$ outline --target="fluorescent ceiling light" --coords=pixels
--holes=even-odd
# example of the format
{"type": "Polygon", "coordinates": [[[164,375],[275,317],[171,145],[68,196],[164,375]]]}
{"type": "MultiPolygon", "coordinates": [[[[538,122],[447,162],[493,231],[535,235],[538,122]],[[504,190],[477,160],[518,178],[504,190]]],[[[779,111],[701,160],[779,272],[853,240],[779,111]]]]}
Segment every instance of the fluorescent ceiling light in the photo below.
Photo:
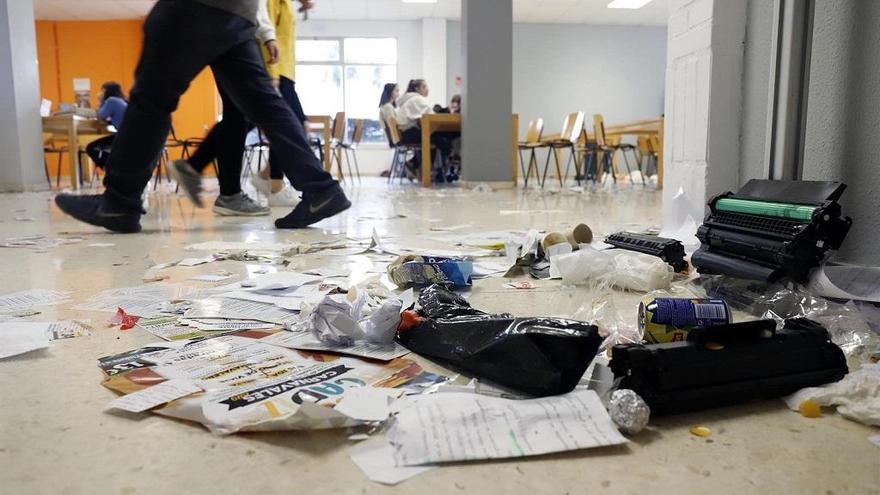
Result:
{"type": "Polygon", "coordinates": [[[438,0],[402,0],[403,3],[437,3],[438,0]]]}
{"type": "Polygon", "coordinates": [[[612,0],[607,6],[608,8],[617,9],[638,9],[644,6],[653,0],[612,0]]]}

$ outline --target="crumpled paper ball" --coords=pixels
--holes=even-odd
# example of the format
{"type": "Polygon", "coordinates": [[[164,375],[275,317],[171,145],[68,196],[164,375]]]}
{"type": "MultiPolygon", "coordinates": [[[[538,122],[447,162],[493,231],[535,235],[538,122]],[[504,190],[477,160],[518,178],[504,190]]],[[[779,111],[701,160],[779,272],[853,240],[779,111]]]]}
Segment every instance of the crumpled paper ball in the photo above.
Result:
{"type": "Polygon", "coordinates": [[[611,418],[621,431],[628,434],[636,434],[643,430],[648,423],[650,418],[650,408],[647,404],[634,390],[624,389],[613,391],[609,405],[609,413],[611,418]]]}

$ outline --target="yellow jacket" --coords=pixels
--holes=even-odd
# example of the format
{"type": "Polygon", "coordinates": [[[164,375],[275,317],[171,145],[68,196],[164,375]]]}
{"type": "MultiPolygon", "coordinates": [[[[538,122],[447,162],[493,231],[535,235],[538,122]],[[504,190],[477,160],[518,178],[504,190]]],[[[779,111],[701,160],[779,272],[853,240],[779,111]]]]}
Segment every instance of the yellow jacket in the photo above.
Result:
{"type": "MultiPolygon", "coordinates": [[[[265,2],[266,12],[260,12],[260,17],[268,13],[268,24],[274,28],[274,33],[270,32],[266,34],[260,33],[264,62],[269,60],[268,51],[265,47],[265,42],[274,39],[279,47],[279,59],[277,63],[271,65],[267,64],[267,70],[271,78],[276,79],[282,76],[291,80],[295,80],[295,41],[296,37],[295,30],[296,15],[291,0],[260,0],[265,2]]],[[[261,23],[267,19],[261,19],[261,23]]]]}

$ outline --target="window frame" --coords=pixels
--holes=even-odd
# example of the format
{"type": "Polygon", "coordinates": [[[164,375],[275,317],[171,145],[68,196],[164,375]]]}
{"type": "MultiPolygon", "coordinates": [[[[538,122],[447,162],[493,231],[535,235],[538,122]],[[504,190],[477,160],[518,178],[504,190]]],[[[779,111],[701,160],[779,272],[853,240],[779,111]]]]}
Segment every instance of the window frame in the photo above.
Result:
{"type": "MultiPolygon", "coordinates": [[[[393,67],[395,75],[399,75],[400,51],[400,45],[399,38],[395,36],[368,36],[353,35],[349,36],[297,36],[294,42],[302,40],[307,41],[336,41],[339,45],[339,60],[335,61],[296,61],[296,66],[337,66],[341,68],[342,74],[342,104],[343,110],[348,114],[346,106],[347,81],[346,74],[346,69],[348,66],[357,67],[393,67]],[[350,63],[346,62],[345,51],[345,39],[394,39],[396,48],[396,60],[394,64],[365,63],[350,63]]],[[[364,142],[360,143],[362,147],[373,148],[387,148],[387,141],[364,142]]],[[[377,106],[376,111],[378,117],[379,108],[377,106]]],[[[371,120],[378,120],[378,118],[371,118],[371,120]]]]}

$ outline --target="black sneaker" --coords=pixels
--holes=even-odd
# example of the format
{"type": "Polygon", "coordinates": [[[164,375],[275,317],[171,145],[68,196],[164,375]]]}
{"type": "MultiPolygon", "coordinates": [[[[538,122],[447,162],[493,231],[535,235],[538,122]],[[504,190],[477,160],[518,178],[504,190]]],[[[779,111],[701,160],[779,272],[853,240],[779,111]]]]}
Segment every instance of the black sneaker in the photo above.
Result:
{"type": "Polygon", "coordinates": [[[78,220],[92,225],[99,226],[112,231],[123,233],[136,233],[141,231],[140,218],[141,214],[137,212],[121,211],[110,206],[103,195],[87,195],[83,196],[75,195],[61,194],[55,197],[55,203],[63,212],[78,220]]]}
{"type": "Polygon", "coordinates": [[[201,208],[204,206],[200,196],[202,189],[201,182],[202,178],[199,172],[194,169],[190,163],[186,160],[181,159],[173,161],[169,168],[172,178],[180,185],[187,196],[197,207],[201,208]]]}
{"type": "Polygon", "coordinates": [[[275,226],[280,229],[292,229],[303,228],[347,210],[352,205],[340,188],[334,187],[327,192],[315,194],[304,194],[301,202],[286,216],[275,221],[275,226]]]}

